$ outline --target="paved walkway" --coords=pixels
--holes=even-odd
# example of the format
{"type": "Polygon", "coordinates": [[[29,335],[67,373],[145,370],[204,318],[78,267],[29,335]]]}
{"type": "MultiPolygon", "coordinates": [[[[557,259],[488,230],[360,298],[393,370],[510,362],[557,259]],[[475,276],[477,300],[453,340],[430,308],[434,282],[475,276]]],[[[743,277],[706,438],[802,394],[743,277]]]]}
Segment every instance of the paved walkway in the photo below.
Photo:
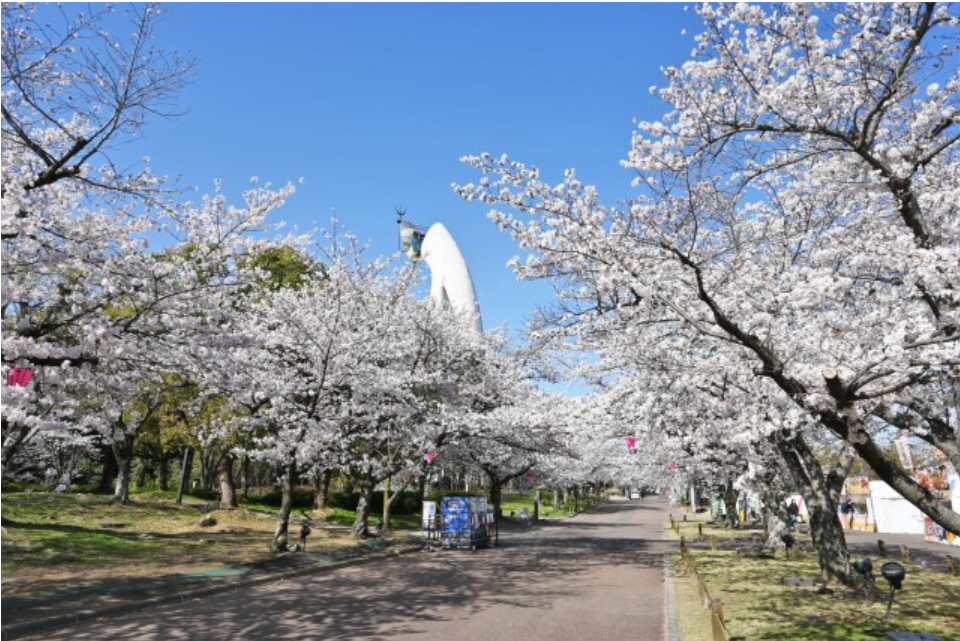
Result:
{"type": "Polygon", "coordinates": [[[306,573],[200,599],[158,607],[41,634],[42,638],[83,640],[104,639],[414,639],[423,640],[477,639],[482,641],[588,639],[645,641],[665,638],[663,553],[676,545],[660,542],[667,506],[658,500],[611,502],[561,522],[503,536],[500,548],[472,553],[465,551],[418,552],[377,562],[306,573]]]}

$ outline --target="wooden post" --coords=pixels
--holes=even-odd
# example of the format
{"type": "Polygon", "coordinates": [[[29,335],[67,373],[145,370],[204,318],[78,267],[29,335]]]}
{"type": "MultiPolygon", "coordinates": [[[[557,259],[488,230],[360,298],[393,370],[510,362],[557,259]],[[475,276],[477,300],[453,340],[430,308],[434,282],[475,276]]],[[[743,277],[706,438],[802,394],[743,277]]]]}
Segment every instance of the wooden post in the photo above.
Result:
{"type": "Polygon", "coordinates": [[[687,520],[687,516],[688,516],[685,512],[683,515],[683,521],[686,522],[687,520]]]}
{"type": "Polygon", "coordinates": [[[713,603],[713,601],[709,595],[706,585],[701,576],[697,573],[697,578],[698,590],[701,602],[702,608],[710,608],[713,603]]]}
{"type": "Polygon", "coordinates": [[[878,548],[878,554],[880,558],[887,558],[887,551],[885,542],[882,540],[877,540],[878,548]]]}
{"type": "Polygon", "coordinates": [[[726,641],[723,626],[723,606],[722,602],[718,600],[713,602],[711,605],[711,624],[713,637],[713,641],[726,641]]]}
{"type": "Polygon", "coordinates": [[[698,523],[698,539],[702,539],[704,535],[703,534],[703,525],[700,523],[698,523]]]}
{"type": "Polygon", "coordinates": [[[900,545],[901,555],[901,562],[905,565],[911,564],[910,553],[909,548],[905,545],[900,545]]]}
{"type": "Polygon", "coordinates": [[[688,552],[687,544],[686,543],[685,536],[681,535],[680,538],[680,551],[682,555],[686,555],[688,552]]]}
{"type": "Polygon", "coordinates": [[[960,563],[957,559],[949,554],[945,556],[947,564],[947,571],[950,575],[955,577],[960,576],[960,563]]]}

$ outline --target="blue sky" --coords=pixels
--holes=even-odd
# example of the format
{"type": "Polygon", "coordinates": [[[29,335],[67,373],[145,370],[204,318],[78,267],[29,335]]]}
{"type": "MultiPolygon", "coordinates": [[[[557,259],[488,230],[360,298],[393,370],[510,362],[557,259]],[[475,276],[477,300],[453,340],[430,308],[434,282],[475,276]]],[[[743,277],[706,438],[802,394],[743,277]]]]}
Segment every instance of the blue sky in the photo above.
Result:
{"type": "Polygon", "coordinates": [[[539,166],[548,182],[560,182],[565,168],[576,168],[581,180],[597,185],[609,203],[630,196],[630,174],[618,164],[627,155],[634,120],[658,118],[664,108],[649,92],[650,85],[663,85],[661,66],[683,63],[693,46],[691,35],[698,31],[696,14],[677,4],[171,4],[157,32],[157,46],[191,53],[198,61],[191,85],[179,97],[177,105],[187,113],[174,121],[150,121],[143,136],[123,152],[151,156],[154,170],[211,192],[214,179],[222,179],[226,193],[236,200],[252,176],[277,184],[305,180],[278,216],[292,225],[326,224],[332,215],[370,244],[375,255],[397,251],[394,207],[404,205],[410,220],[424,227],[440,220],[451,230],[473,272],[486,329],[508,324],[516,332],[535,304],[549,302],[553,291],[545,283],[518,283],[505,264],[517,251],[510,238],[499,233],[486,219],[487,207],[458,199],[449,185],[478,180],[458,159],[485,151],[539,166]]]}

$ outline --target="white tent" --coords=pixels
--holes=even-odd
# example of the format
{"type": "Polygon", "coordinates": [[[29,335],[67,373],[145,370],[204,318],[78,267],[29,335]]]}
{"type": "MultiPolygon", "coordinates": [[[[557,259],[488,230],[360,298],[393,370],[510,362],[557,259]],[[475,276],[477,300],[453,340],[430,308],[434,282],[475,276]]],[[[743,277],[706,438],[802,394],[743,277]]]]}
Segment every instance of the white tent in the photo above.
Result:
{"type": "Polygon", "coordinates": [[[870,500],[868,504],[868,508],[877,527],[877,531],[883,533],[924,534],[924,517],[923,513],[897,493],[887,483],[880,481],[871,481],[869,485],[870,491],[870,500]]]}

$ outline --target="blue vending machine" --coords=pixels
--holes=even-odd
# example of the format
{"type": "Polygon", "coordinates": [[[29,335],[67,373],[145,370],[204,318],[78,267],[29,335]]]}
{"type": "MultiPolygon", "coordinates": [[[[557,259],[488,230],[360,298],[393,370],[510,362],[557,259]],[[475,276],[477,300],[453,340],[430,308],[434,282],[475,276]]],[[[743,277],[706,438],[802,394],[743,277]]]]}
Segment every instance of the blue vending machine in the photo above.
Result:
{"type": "Polygon", "coordinates": [[[480,547],[485,547],[489,542],[485,499],[480,497],[454,497],[442,497],[441,504],[441,543],[443,547],[452,548],[468,548],[474,550],[480,547]]]}

